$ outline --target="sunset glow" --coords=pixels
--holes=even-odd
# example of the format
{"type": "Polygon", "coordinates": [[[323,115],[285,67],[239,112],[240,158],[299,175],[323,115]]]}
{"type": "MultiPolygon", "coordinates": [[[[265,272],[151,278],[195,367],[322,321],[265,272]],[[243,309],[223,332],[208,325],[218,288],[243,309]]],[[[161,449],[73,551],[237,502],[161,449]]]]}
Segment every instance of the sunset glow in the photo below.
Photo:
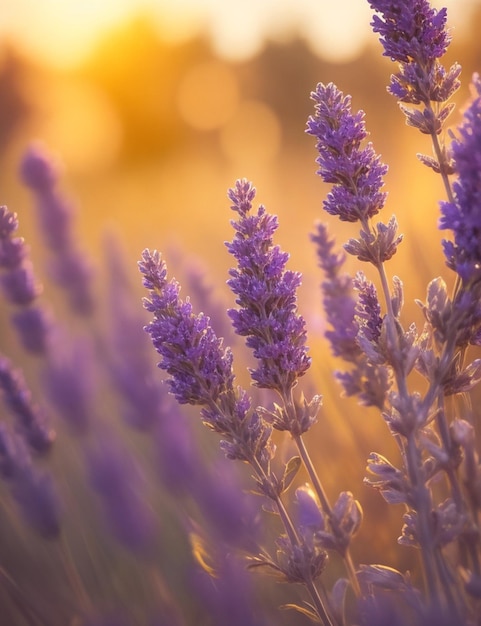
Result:
{"type": "MultiPolygon", "coordinates": [[[[295,35],[303,36],[315,52],[332,59],[345,60],[356,54],[370,35],[368,26],[370,9],[364,0],[281,0],[227,0],[103,0],[99,2],[95,0],[4,0],[0,9],[0,36],[12,41],[28,54],[39,60],[58,67],[69,67],[83,60],[92,50],[105,32],[139,15],[144,15],[155,24],[164,39],[174,41],[201,33],[210,37],[214,48],[220,55],[229,58],[245,58],[259,51],[266,39],[284,40],[295,35]]],[[[432,4],[449,6],[451,24],[460,24],[469,17],[469,8],[477,4],[477,0],[449,0],[432,4]]]]}

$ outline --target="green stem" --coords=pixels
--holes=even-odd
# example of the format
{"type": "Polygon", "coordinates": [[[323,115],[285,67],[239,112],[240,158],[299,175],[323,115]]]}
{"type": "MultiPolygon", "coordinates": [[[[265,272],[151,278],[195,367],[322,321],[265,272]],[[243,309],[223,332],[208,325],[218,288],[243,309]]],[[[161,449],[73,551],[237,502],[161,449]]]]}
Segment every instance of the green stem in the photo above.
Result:
{"type": "MultiPolygon", "coordinates": [[[[406,466],[414,498],[414,507],[417,512],[417,523],[426,585],[431,601],[436,604],[439,599],[434,551],[430,526],[431,504],[431,494],[424,481],[422,467],[422,461],[415,434],[417,429],[415,428],[406,438],[405,458],[406,466]]],[[[378,268],[387,309],[387,329],[390,346],[390,353],[394,356],[392,365],[400,397],[407,401],[409,397],[406,377],[401,363],[398,362],[399,348],[399,339],[384,265],[380,263],[378,268]]],[[[420,419],[418,423],[423,423],[424,419],[420,419]]]]}
{"type": "MultiPolygon", "coordinates": [[[[312,484],[321,504],[322,509],[328,518],[332,529],[335,535],[339,532],[333,519],[332,509],[327,496],[317,473],[301,435],[293,436],[302,460],[311,480],[312,484]]],[[[358,599],[361,595],[361,591],[349,547],[347,547],[342,555],[348,575],[350,581],[355,594],[358,599]]]]}

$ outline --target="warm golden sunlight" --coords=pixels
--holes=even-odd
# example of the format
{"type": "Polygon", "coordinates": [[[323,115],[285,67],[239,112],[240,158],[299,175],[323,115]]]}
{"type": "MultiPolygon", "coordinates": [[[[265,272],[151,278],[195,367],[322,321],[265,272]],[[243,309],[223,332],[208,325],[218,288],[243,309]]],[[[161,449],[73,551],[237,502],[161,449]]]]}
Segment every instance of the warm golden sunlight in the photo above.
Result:
{"type": "Polygon", "coordinates": [[[0,626],[383,626],[473,626],[481,624],[481,453],[479,446],[481,359],[481,247],[480,242],[481,82],[469,81],[481,68],[481,0],[10,0],[0,0],[0,626]]]}
{"type": "MultiPolygon", "coordinates": [[[[369,36],[369,7],[361,0],[238,0],[100,0],[3,0],[0,10],[0,34],[16,43],[38,60],[60,67],[69,67],[84,60],[107,31],[139,15],[143,15],[157,27],[164,39],[173,42],[203,33],[211,38],[216,52],[227,58],[235,59],[245,58],[260,51],[266,39],[285,40],[297,35],[305,37],[312,49],[330,59],[346,60],[357,54],[369,36]]],[[[444,3],[437,1],[433,5],[447,5],[451,12],[451,25],[463,25],[477,0],[448,0],[444,3]]]]}

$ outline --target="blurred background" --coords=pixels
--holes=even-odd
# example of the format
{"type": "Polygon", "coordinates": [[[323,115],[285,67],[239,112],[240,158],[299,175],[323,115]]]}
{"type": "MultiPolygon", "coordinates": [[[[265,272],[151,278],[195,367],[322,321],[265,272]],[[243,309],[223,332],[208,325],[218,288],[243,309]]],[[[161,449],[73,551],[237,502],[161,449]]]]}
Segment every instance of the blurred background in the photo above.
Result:
{"type": "MultiPolygon", "coordinates": [[[[315,257],[307,239],[315,219],[323,218],[321,206],[326,189],[316,175],[314,139],[304,134],[306,118],[313,111],[309,95],[317,83],[333,81],[353,98],[353,108],[363,108],[374,145],[391,168],[387,180],[391,197],[387,211],[396,213],[402,230],[426,224],[427,218],[436,220],[436,200],[443,196],[440,182],[423,169],[415,157],[416,152],[432,153],[428,141],[405,124],[394,100],[385,90],[394,66],[381,55],[381,46],[369,26],[371,12],[365,0],[226,0],[41,0],[3,0],[0,7],[0,201],[20,214],[23,235],[31,237],[34,230],[26,194],[18,183],[18,161],[31,141],[41,141],[64,165],[64,186],[78,206],[78,231],[91,254],[100,259],[103,233],[106,228],[118,231],[134,263],[145,246],[163,249],[172,244],[207,262],[216,282],[223,280],[230,261],[222,243],[230,234],[227,190],[238,177],[247,177],[258,187],[258,199],[281,218],[280,241],[292,253],[294,267],[315,276],[315,257]]],[[[458,103],[466,100],[470,74],[481,65],[481,3],[477,0],[447,0],[447,4],[453,39],[446,65],[457,59],[463,64],[463,87],[457,96],[458,103]]],[[[344,224],[340,232],[341,242],[349,235],[344,224]]]]}
{"type": "MultiPolygon", "coordinates": [[[[224,285],[231,262],[223,242],[232,238],[227,190],[241,176],[252,180],[258,190],[258,200],[280,219],[277,242],[291,254],[290,268],[304,272],[299,305],[309,325],[314,362],[308,385],[325,395],[325,423],[333,426],[314,447],[314,455],[335,463],[344,450],[357,447],[359,455],[323,475],[329,490],[351,489],[363,497],[363,506],[383,507],[378,494],[364,491],[362,485],[366,456],[386,434],[380,416],[358,421],[356,403],[339,403],[339,388],[331,384],[332,359],[321,335],[324,328],[319,287],[322,278],[309,237],[318,218],[328,222],[340,245],[357,230],[322,213],[322,200],[327,190],[316,174],[314,139],[303,132],[313,108],[309,95],[318,82],[335,82],[343,92],[352,94],[353,109],[363,109],[374,146],[390,169],[386,179],[389,197],[383,221],[396,213],[405,241],[388,267],[391,274],[398,274],[406,285],[407,319],[423,323],[413,298],[423,299],[427,282],[441,272],[449,279],[441,251],[441,233],[437,230],[438,200],[444,198],[440,179],[416,160],[416,152],[431,154],[430,141],[406,125],[395,101],[385,90],[395,66],[381,54],[381,46],[369,26],[371,13],[366,0],[100,0],[2,0],[0,7],[0,202],[19,214],[21,235],[27,239],[40,269],[44,261],[30,196],[18,176],[21,157],[32,142],[40,142],[63,165],[61,191],[75,203],[79,241],[96,265],[99,277],[103,277],[105,236],[113,232],[120,240],[140,298],[143,294],[135,265],[145,246],[164,251],[175,275],[187,263],[197,265],[218,298],[229,298],[224,285]]],[[[458,105],[450,122],[456,126],[469,92],[470,75],[481,68],[481,0],[449,0],[432,4],[447,7],[453,40],[444,63],[461,62],[463,85],[455,98],[458,105]]],[[[366,526],[366,542],[358,544],[360,561],[369,559],[374,526],[366,526]]],[[[388,533],[384,507],[375,537],[388,533]]],[[[399,529],[399,511],[395,511],[396,529],[389,531],[391,541],[399,529]]],[[[348,259],[348,270],[358,270],[356,259],[348,259]]],[[[386,557],[385,544],[378,551],[386,557]]]]}

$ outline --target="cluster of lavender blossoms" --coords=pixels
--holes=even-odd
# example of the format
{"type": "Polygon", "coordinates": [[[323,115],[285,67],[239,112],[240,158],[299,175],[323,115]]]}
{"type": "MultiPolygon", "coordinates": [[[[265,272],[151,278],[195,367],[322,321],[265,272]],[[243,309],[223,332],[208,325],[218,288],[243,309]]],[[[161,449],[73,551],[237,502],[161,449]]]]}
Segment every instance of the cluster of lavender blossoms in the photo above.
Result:
{"type": "Polygon", "coordinates": [[[319,224],[313,237],[325,278],[322,285],[323,301],[330,327],[326,334],[334,354],[350,365],[347,371],[335,373],[347,396],[357,396],[361,405],[377,407],[397,445],[399,454],[393,463],[376,451],[368,456],[366,484],[379,491],[387,502],[405,506],[399,544],[418,549],[420,570],[416,576],[376,563],[353,564],[350,545],[362,519],[361,507],[350,492],[342,492],[332,506],[302,437],[315,424],[321,397],[306,400],[296,385],[309,367],[304,319],[298,314],[296,290],[302,282],[300,274],[284,269],[289,256],[272,243],[278,220],[261,206],[253,211],[255,191],[249,182],[240,179],[228,194],[239,220],[232,222],[236,237],[226,246],[237,262],[228,282],[239,308],[228,311],[236,333],[244,337],[258,365],[250,370],[254,386],[277,391],[277,402],[251,410],[245,391],[237,392],[244,408],[240,413],[233,388],[232,355],[223,348],[204,315],[196,316],[188,302],[179,301],[177,284],[166,279],[166,267],[157,252],[145,252],[140,268],[151,295],[145,306],[155,317],[147,328],[162,359],[159,364],[170,376],[168,382],[179,401],[202,405],[203,420],[225,438],[221,444],[228,457],[250,462],[261,495],[274,500],[286,531],[278,538],[276,556],[264,550],[252,557],[251,566],[264,566],[306,587],[309,599],[298,610],[323,625],[367,624],[480,624],[481,585],[479,519],[481,474],[475,444],[473,412],[447,399],[466,395],[481,378],[481,359],[474,359],[467,347],[480,344],[480,254],[481,86],[475,76],[473,99],[451,146],[442,142],[445,122],[454,105],[448,101],[459,86],[460,65],[445,69],[440,61],[450,42],[445,8],[437,12],[427,1],[373,2],[373,30],[378,33],[386,55],[399,64],[387,90],[397,99],[409,125],[432,137],[434,156],[419,155],[421,161],[442,176],[448,199],[442,202],[440,228],[452,230],[454,239],[443,242],[447,265],[458,277],[451,297],[441,277],[428,285],[426,302],[419,302],[426,321],[422,331],[403,320],[403,284],[397,276],[389,279],[386,265],[403,241],[394,215],[386,222],[376,221],[387,201],[383,178],[388,170],[367,139],[363,111],[353,112],[350,99],[333,84],[319,84],[312,95],[316,112],[308,120],[307,132],[317,139],[319,175],[331,186],[323,205],[326,212],[346,222],[359,223],[359,236],[344,244],[344,253],[337,251],[325,224],[319,224]],[[289,431],[299,453],[284,464],[276,458],[271,429],[289,431]],[[281,497],[302,465],[311,481],[296,491],[297,514],[293,517],[281,497]],[[343,558],[345,574],[329,589],[329,554],[335,552],[343,558]],[[342,270],[348,253],[367,265],[352,278],[342,270]],[[419,374],[427,380],[424,388],[414,381],[419,374]],[[273,469],[275,460],[285,468],[276,474],[273,469]]]}
{"type": "Polygon", "coordinates": [[[325,336],[338,365],[334,375],[344,397],[335,408],[357,423],[356,403],[363,420],[354,430],[372,432],[373,427],[391,437],[378,438],[366,461],[366,476],[341,491],[339,467],[350,463],[348,444],[324,460],[327,419],[320,417],[325,392],[324,412],[334,409],[327,379],[317,380],[313,341],[298,302],[301,274],[289,268],[289,255],[276,242],[279,219],[256,202],[256,190],[249,180],[238,179],[228,193],[234,235],[225,246],[233,262],[227,278],[230,305],[213,297],[196,267],[183,267],[159,252],[145,249],[138,264],[146,294],[142,306],[119,243],[111,236],[104,240],[106,285],[96,293],[94,265],[77,242],[72,204],[58,189],[58,167],[42,146],[31,145],[21,161],[20,177],[31,193],[48,262],[44,289],[19,228],[17,215],[0,206],[0,284],[9,331],[3,333],[0,354],[0,499],[0,606],[0,623],[15,626],[299,626],[478,626],[481,622],[481,470],[475,396],[481,376],[481,176],[481,78],[473,76],[472,95],[457,129],[446,129],[461,69],[457,63],[447,70],[440,62],[450,43],[446,9],[434,10],[427,0],[368,0],[385,55],[398,64],[388,86],[410,126],[431,138],[433,155],[416,155],[443,184],[439,225],[448,276],[433,278],[416,304],[421,324],[407,319],[402,279],[389,273],[389,262],[403,244],[396,217],[383,218],[388,202],[384,179],[388,169],[370,141],[363,114],[336,85],[319,83],[311,95],[315,106],[305,131],[316,139],[318,174],[328,187],[323,206],[326,213],[359,233],[338,246],[328,223],[318,222],[311,237],[322,273],[321,296],[326,324],[325,336]],[[247,361],[251,387],[239,385],[236,373],[247,361]],[[228,345],[242,337],[249,356],[228,345]],[[173,266],[186,280],[178,282],[169,271],[173,266]],[[180,282],[189,285],[190,297],[182,295],[180,282]],[[374,519],[392,508],[392,519],[374,519]],[[353,263],[363,268],[351,275],[353,263]]]}

